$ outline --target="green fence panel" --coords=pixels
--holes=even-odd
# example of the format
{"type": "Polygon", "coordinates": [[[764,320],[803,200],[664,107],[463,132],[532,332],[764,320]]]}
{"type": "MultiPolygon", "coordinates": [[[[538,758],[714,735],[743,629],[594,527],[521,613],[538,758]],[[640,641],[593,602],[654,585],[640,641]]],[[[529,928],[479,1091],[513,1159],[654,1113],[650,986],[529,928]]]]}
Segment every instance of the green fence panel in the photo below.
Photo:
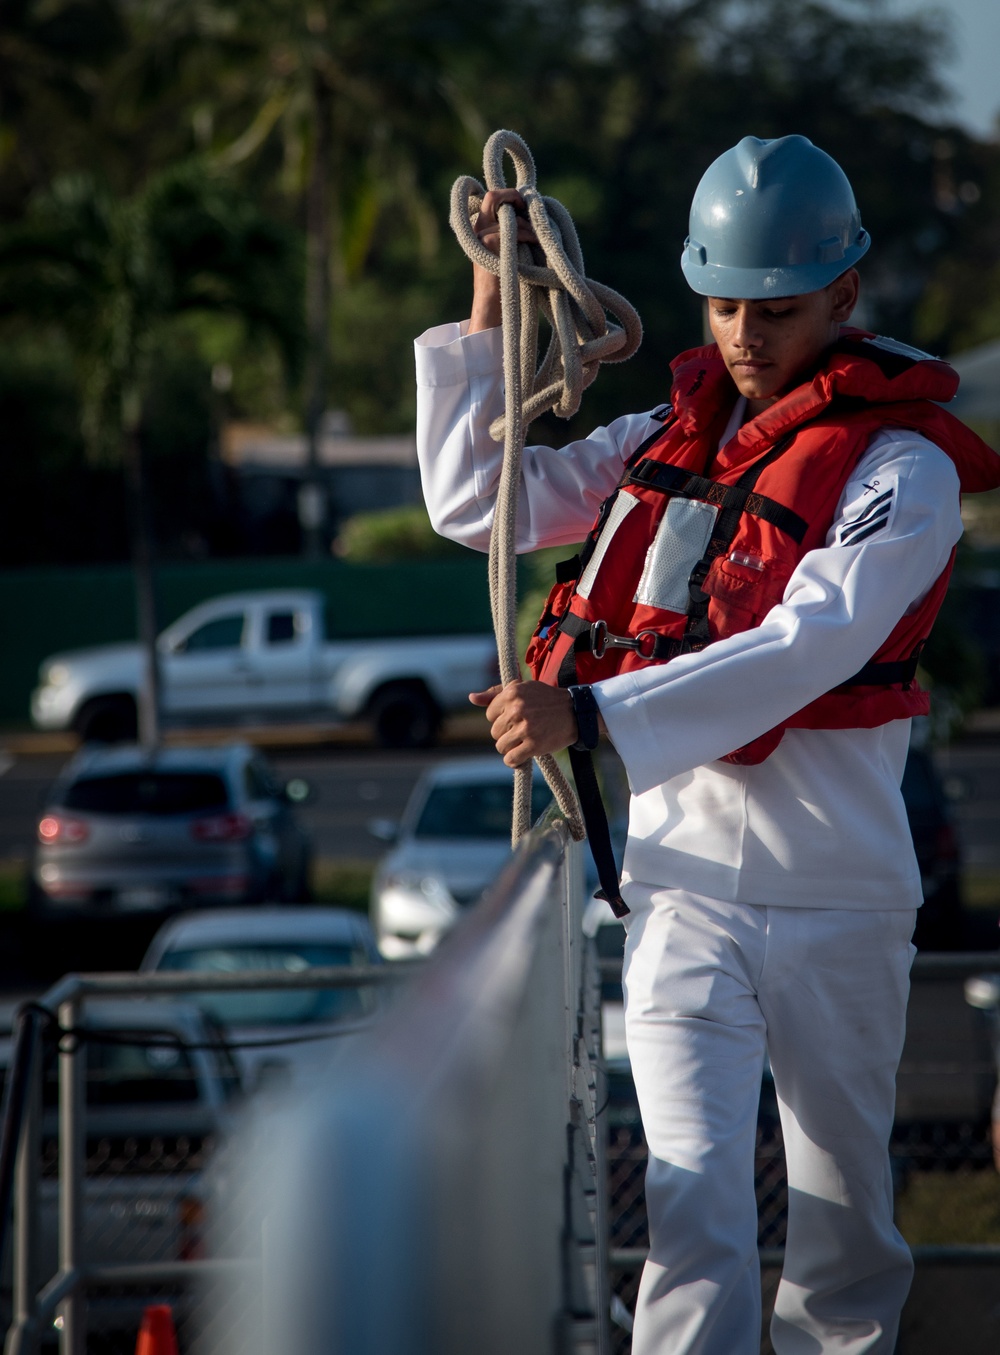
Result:
{"type": "MultiPolygon", "coordinates": [[[[309,562],[297,559],[240,560],[160,565],[156,576],[161,625],[167,625],[196,604],[227,593],[264,589],[309,588],[322,592],[328,600],[328,621],[335,637],[350,637],[480,633],[491,629],[485,557],[469,551],[468,557],[386,564],[354,565],[339,561],[309,562]]],[[[0,723],[26,725],[29,719],[29,696],[41,661],[55,652],[136,638],[135,597],[131,571],[127,566],[0,571],[0,723]]]]}

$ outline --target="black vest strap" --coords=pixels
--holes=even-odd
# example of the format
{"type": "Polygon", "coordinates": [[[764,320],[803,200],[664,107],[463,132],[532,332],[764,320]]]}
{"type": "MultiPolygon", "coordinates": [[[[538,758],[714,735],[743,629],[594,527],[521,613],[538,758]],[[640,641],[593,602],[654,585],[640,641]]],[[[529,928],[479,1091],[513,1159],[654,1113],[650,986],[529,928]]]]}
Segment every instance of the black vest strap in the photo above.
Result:
{"type": "Polygon", "coordinates": [[[696,651],[704,646],[686,636],[673,638],[648,630],[643,632],[637,637],[621,637],[609,635],[605,626],[602,646],[599,651],[595,643],[594,624],[568,611],[556,627],[562,632],[574,638],[573,653],[597,653],[600,659],[608,648],[626,648],[635,650],[644,661],[666,662],[680,654],[696,651]]]}
{"type": "Polygon", "coordinates": [[[835,690],[860,685],[892,685],[900,683],[907,687],[915,680],[919,659],[919,652],[906,660],[881,662],[873,660],[869,662],[860,670],[835,690]]]}
{"type": "MultiPolygon", "coordinates": [[[[685,634],[705,645],[711,640],[708,624],[709,596],[701,587],[714,560],[727,551],[736,535],[744,508],[742,500],[723,507],[718,515],[704,555],[694,568],[689,579],[690,600],[685,634]]],[[[733,488],[750,497],[761,474],[788,448],[794,437],[794,432],[780,439],[773,447],[742,475],[733,488]]]]}
{"type": "Polygon", "coordinates": [[[716,481],[667,464],[644,460],[635,466],[629,477],[629,483],[655,489],[671,495],[704,501],[724,509],[753,515],[772,524],[787,534],[797,543],[801,543],[808,528],[806,521],[792,510],[770,498],[754,493],[751,488],[744,488],[742,479],[738,485],[725,486],[716,481]]]}
{"type": "Polygon", "coordinates": [[[616,917],[622,918],[630,911],[621,896],[619,871],[614,856],[607,817],[598,784],[592,754],[569,747],[568,751],[592,855],[598,874],[600,888],[594,896],[608,901],[616,917]]]}

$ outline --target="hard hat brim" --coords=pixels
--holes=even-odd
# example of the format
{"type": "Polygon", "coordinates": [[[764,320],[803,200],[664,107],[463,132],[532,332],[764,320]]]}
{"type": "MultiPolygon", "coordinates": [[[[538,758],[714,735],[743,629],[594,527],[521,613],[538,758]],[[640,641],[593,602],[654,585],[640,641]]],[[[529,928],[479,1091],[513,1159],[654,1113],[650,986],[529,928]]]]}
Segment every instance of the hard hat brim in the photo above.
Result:
{"type": "Polygon", "coordinates": [[[762,300],[805,294],[822,290],[858,262],[868,250],[872,241],[865,231],[862,240],[846,249],[840,258],[832,262],[801,264],[766,269],[744,268],[697,262],[686,246],[679,262],[684,276],[691,289],[701,296],[749,300],[762,300]]]}

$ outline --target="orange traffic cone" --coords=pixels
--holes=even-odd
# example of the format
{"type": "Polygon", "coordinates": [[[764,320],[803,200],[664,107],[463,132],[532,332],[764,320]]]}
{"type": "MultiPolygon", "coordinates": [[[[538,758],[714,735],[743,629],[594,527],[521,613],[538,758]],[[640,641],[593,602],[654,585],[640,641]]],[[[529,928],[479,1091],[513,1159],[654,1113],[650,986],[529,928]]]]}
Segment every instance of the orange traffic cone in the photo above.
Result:
{"type": "Polygon", "coordinates": [[[179,1355],[175,1329],[170,1305],[158,1304],[147,1306],[144,1311],[136,1347],[135,1355],[179,1355]]]}

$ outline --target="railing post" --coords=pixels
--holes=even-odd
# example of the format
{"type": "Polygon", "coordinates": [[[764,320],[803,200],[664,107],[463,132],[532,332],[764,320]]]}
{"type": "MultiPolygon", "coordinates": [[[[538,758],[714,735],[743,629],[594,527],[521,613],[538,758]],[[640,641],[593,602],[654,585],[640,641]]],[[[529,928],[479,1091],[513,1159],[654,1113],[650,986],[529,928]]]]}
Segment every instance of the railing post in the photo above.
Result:
{"type": "MultiPolygon", "coordinates": [[[[65,1274],[78,1273],[81,1264],[85,1155],[85,1120],[86,1044],[76,1036],[61,1035],[59,1047],[59,1096],[60,1110],[59,1133],[59,1217],[60,1269],[65,1274]]],[[[85,1293],[81,1282],[77,1280],[66,1299],[59,1306],[60,1330],[60,1355],[85,1355],[85,1293]]],[[[82,1003],[77,995],[60,1004],[58,1011],[60,1032],[76,1030],[81,1025],[82,1003]]]]}
{"type": "Polygon", "coordinates": [[[602,1043],[602,991],[595,942],[591,941],[586,955],[588,988],[593,997],[593,1044],[595,1075],[594,1147],[596,1186],[595,1219],[596,1250],[595,1265],[595,1284],[597,1292],[597,1338],[599,1355],[608,1355],[611,1349],[610,1314],[611,1290],[609,1258],[610,1229],[607,1158],[608,1154],[607,1127],[608,1086],[602,1043]]]}
{"type": "Polygon", "coordinates": [[[576,1042],[579,1025],[580,990],[576,982],[577,972],[576,956],[577,942],[574,924],[578,919],[573,904],[573,889],[580,883],[573,868],[575,854],[571,843],[566,840],[559,869],[559,888],[562,918],[562,932],[563,978],[565,1013],[565,1060],[567,1105],[575,1095],[575,1080],[576,1042]]]}
{"type": "Polygon", "coordinates": [[[14,1257],[14,1318],[18,1324],[27,1324],[34,1316],[38,1288],[37,1265],[37,1223],[39,1215],[39,1189],[41,1121],[41,1094],[43,1055],[39,1030],[36,1022],[32,1056],[29,1067],[25,1116],[19,1147],[16,1174],[14,1257]]]}
{"type": "Polygon", "coordinates": [[[592,1314],[590,1322],[582,1322],[568,1339],[574,1351],[592,1351],[604,1355],[610,1351],[610,1292],[607,1226],[605,1125],[601,1103],[602,1080],[600,987],[592,944],[583,936],[582,923],[585,884],[582,866],[582,849],[567,842],[561,866],[568,1101],[568,1148],[565,1247],[567,1310],[586,1306],[592,1314]],[[586,1279],[586,1296],[574,1288],[586,1279]]]}
{"type": "Polygon", "coordinates": [[[37,1293],[37,1223],[39,1216],[39,1172],[41,1144],[41,1095],[43,1064],[42,1033],[38,1016],[31,1015],[24,1018],[32,1024],[31,1049],[27,1066],[27,1082],[24,1106],[24,1116],[20,1129],[15,1172],[13,1260],[13,1319],[4,1345],[5,1355],[34,1355],[38,1348],[37,1293]]]}

